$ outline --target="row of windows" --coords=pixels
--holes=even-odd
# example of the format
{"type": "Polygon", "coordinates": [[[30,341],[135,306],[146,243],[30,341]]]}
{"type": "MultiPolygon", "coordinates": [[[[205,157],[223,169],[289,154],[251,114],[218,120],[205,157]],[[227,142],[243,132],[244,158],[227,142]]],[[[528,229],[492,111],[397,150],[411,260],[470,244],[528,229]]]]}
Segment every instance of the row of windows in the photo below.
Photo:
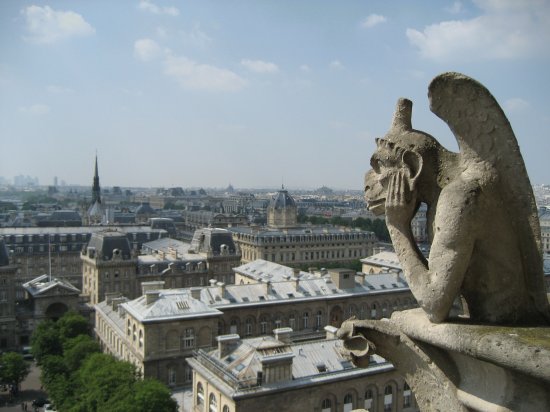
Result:
{"type": "MultiPolygon", "coordinates": [[[[375,388],[368,388],[364,394],[364,404],[360,406],[353,392],[347,392],[343,399],[343,412],[349,412],[356,408],[363,408],[367,410],[377,410],[376,406],[378,401],[375,388]]],[[[384,387],[384,394],[382,399],[384,412],[391,412],[395,403],[394,388],[394,384],[386,384],[384,387]]],[[[321,401],[321,412],[333,412],[335,409],[335,401],[334,397],[327,397],[321,401]]],[[[412,391],[405,381],[403,393],[403,408],[409,408],[412,404],[412,391]]]]}

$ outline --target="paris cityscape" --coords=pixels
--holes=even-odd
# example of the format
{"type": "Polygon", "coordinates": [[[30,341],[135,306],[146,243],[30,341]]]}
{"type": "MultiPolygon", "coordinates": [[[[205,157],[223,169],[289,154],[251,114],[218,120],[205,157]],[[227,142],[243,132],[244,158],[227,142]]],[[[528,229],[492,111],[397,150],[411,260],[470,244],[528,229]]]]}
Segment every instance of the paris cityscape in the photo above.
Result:
{"type": "MultiPolygon", "coordinates": [[[[542,335],[511,351],[525,358],[506,370],[506,355],[482,348],[508,346],[502,335],[476,343],[474,356],[462,329],[450,347],[434,338],[439,321],[421,329],[435,332],[427,339],[406,328],[426,306],[413,287],[391,218],[392,183],[386,185],[385,213],[379,213],[367,172],[381,176],[391,161],[404,162],[413,145],[388,156],[383,145],[393,150],[396,130],[431,134],[453,154],[467,152],[453,123],[437,112],[430,81],[443,72],[462,72],[484,85],[498,105],[496,112],[505,119],[486,134],[509,127],[530,184],[522,186],[530,203],[544,291],[550,294],[550,178],[546,166],[550,145],[546,132],[550,124],[547,75],[550,5],[547,0],[493,2],[489,0],[406,2],[289,2],[138,0],[93,3],[56,0],[45,2],[8,0],[0,4],[0,359],[0,411],[253,412],[257,411],[374,412],[411,412],[437,410],[448,401],[449,410],[534,410],[550,403],[546,353],[550,353],[550,331],[547,325],[531,324],[542,335]],[[433,388],[408,369],[423,370],[425,358],[440,368],[433,374],[445,389],[433,388]],[[351,324],[363,321],[375,328],[372,341],[351,324]],[[412,101],[404,130],[396,126],[403,119],[402,96],[412,101]],[[420,362],[393,339],[424,351],[420,362]],[[382,325],[403,323],[399,337],[382,325]],[[391,337],[379,342],[378,332],[391,337]]],[[[417,258],[427,266],[441,246],[434,241],[436,215],[428,201],[419,198],[407,225],[417,258]]],[[[476,309],[459,294],[444,319],[461,325],[476,309]]],[[[504,199],[495,208],[509,210],[504,199]]],[[[409,182],[407,195],[417,193],[409,182]]]]}

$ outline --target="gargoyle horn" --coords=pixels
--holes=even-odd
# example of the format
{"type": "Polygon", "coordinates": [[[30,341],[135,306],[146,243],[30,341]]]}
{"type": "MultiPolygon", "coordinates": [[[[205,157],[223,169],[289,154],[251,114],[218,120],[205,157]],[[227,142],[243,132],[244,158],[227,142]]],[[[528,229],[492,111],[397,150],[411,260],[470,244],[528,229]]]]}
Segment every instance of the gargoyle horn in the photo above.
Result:
{"type": "Polygon", "coordinates": [[[395,131],[408,131],[412,130],[412,124],[411,120],[412,114],[412,101],[408,99],[403,98],[399,98],[396,107],[395,112],[393,117],[391,129],[395,131]]]}

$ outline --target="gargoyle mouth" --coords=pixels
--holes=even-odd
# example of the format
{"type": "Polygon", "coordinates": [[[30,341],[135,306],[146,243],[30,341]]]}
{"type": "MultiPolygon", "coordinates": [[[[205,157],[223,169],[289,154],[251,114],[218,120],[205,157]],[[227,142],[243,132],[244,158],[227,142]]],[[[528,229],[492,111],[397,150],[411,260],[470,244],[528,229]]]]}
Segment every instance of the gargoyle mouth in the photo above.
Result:
{"type": "Polygon", "coordinates": [[[367,202],[367,208],[370,210],[380,206],[385,206],[386,198],[379,198],[381,199],[369,200],[367,202]]]}

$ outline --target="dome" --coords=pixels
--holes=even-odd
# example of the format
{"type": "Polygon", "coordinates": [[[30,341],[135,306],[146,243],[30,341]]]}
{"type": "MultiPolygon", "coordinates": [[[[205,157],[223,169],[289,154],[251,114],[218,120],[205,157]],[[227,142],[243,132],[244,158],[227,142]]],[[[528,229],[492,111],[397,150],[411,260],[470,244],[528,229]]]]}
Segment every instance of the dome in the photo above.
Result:
{"type": "Polygon", "coordinates": [[[147,215],[154,214],[155,212],[148,202],[143,202],[141,205],[136,208],[135,213],[137,215],[147,215]]]}
{"type": "Polygon", "coordinates": [[[277,209],[285,209],[289,207],[296,207],[295,200],[289,194],[287,190],[281,189],[277,193],[272,199],[270,204],[270,208],[277,209]]]}

